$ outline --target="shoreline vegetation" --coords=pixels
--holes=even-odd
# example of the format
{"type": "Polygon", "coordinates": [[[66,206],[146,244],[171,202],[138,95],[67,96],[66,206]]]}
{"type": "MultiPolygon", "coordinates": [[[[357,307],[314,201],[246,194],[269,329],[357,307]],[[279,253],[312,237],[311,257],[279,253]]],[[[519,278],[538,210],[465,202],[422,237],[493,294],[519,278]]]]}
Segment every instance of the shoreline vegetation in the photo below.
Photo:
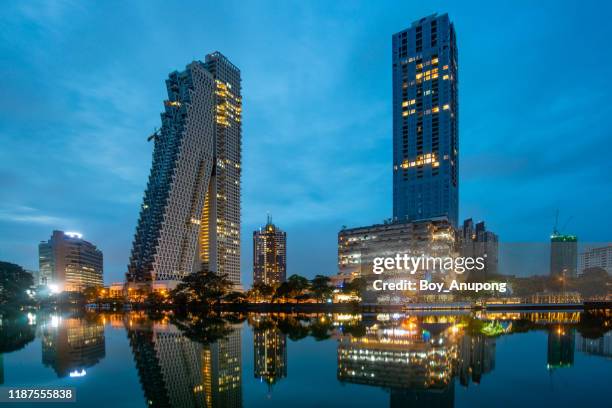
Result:
{"type": "Polygon", "coordinates": [[[136,288],[125,288],[123,293],[117,294],[104,287],[88,287],[82,292],[65,292],[53,295],[40,295],[33,287],[32,276],[17,265],[0,261],[0,276],[2,283],[0,290],[0,309],[44,309],[68,306],[78,306],[90,309],[119,311],[142,310],[157,312],[175,312],[179,314],[194,312],[206,314],[222,311],[253,312],[373,312],[412,310],[479,310],[483,309],[510,310],[570,309],[611,308],[612,303],[608,293],[612,282],[606,271],[591,271],[578,278],[560,280],[553,277],[538,276],[527,278],[518,278],[499,275],[486,278],[471,275],[467,281],[511,282],[513,290],[513,297],[499,297],[491,292],[467,293],[451,298],[432,295],[421,296],[411,303],[395,304],[369,304],[363,301],[361,296],[369,284],[368,279],[358,278],[344,282],[338,287],[332,285],[330,277],[318,275],[310,279],[295,274],[279,285],[256,284],[246,292],[235,291],[232,283],[227,276],[204,270],[188,275],[172,290],[146,290],[146,285],[136,288]],[[553,300],[528,301],[533,293],[550,293],[573,294],[553,300]]]}

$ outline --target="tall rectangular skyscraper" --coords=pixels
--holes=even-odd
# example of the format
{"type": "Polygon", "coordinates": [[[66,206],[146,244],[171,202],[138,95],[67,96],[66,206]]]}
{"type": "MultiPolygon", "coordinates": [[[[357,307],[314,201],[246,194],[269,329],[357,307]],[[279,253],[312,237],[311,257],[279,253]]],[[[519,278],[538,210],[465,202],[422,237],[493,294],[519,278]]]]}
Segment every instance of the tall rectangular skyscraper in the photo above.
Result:
{"type": "Polygon", "coordinates": [[[455,228],[458,222],[458,62],[455,30],[447,14],[426,17],[412,23],[411,27],[392,36],[393,67],[393,217],[399,221],[414,221],[446,216],[455,228]]]}
{"type": "Polygon", "coordinates": [[[168,99],[164,101],[165,109],[161,116],[161,129],[150,137],[154,140],[153,161],[136,231],[126,281],[134,283],[160,283],[172,286],[186,275],[203,268],[221,274],[227,274],[235,285],[240,285],[241,123],[241,72],[221,53],[215,52],[206,56],[205,61],[195,61],[189,64],[184,71],[171,73],[166,81],[168,99]]]}
{"type": "Polygon", "coordinates": [[[576,277],[577,273],[578,245],[578,238],[573,235],[560,234],[556,229],[551,236],[550,265],[550,276],[576,277]]]}
{"type": "Polygon", "coordinates": [[[266,225],[262,228],[253,232],[253,284],[258,284],[263,283],[269,285],[278,285],[286,281],[286,233],[272,223],[272,219],[269,215],[266,225]]]}

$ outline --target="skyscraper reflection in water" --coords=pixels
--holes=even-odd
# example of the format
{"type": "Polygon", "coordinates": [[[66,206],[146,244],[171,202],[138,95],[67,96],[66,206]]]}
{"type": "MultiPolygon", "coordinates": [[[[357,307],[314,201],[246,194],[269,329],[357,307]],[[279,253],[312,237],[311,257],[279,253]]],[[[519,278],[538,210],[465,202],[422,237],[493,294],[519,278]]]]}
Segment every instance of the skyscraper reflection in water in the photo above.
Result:
{"type": "Polygon", "coordinates": [[[115,313],[80,313],[74,317],[25,314],[0,316],[0,350],[5,364],[5,386],[67,385],[76,387],[81,403],[88,406],[209,407],[264,406],[276,407],[295,406],[341,406],[442,407],[487,406],[498,403],[501,391],[505,405],[531,406],[533,401],[550,400],[554,406],[600,406],[612,397],[606,383],[609,360],[594,355],[609,356],[612,316],[608,311],[568,312],[502,312],[422,311],[408,317],[402,313],[357,314],[345,313],[227,313],[181,317],[174,313],[153,321],[143,312],[115,313]],[[246,330],[247,343],[243,344],[253,365],[245,379],[241,374],[241,331],[246,330]],[[32,365],[31,352],[43,348],[44,367],[39,358],[32,365]],[[534,400],[527,388],[538,384],[539,399],[534,400]],[[336,365],[336,380],[327,376],[329,364],[336,365]],[[513,387],[507,379],[520,378],[525,387],[513,387]],[[288,355],[297,368],[288,373],[288,355]],[[125,361],[126,351],[133,354],[134,361],[125,361]],[[274,383],[274,395],[265,393],[274,383]],[[104,357],[104,363],[89,369],[104,357]],[[584,377],[586,367],[592,375],[584,377]],[[321,392],[309,392],[314,386],[321,392]]]}
{"type": "Polygon", "coordinates": [[[448,386],[442,389],[427,389],[423,390],[417,389],[390,389],[390,407],[393,408],[422,407],[433,408],[439,408],[454,407],[455,391],[454,381],[451,381],[448,386]]]}
{"type": "Polygon", "coordinates": [[[547,367],[550,370],[566,367],[571,367],[574,363],[575,337],[575,330],[574,328],[558,325],[548,329],[547,367]]]}
{"type": "Polygon", "coordinates": [[[81,377],[87,374],[87,369],[99,363],[105,356],[105,346],[104,325],[99,316],[85,318],[77,317],[64,318],[53,314],[42,327],[42,361],[45,366],[51,366],[59,377],[81,377]]]}
{"type": "Polygon", "coordinates": [[[495,338],[487,337],[483,335],[470,335],[466,334],[461,338],[460,347],[460,361],[458,367],[459,380],[463,386],[468,386],[471,380],[474,384],[479,384],[483,375],[491,372],[495,367],[495,358],[496,342],[495,338]]]}
{"type": "Polygon", "coordinates": [[[338,347],[338,367],[337,376],[340,381],[386,388],[390,390],[390,407],[409,406],[454,407],[454,376],[459,375],[463,385],[468,386],[470,377],[474,382],[479,382],[481,375],[490,371],[494,368],[495,339],[465,335],[453,317],[431,316],[426,321],[413,317],[393,322],[378,322],[366,328],[366,333],[364,337],[340,336],[338,347]]]}
{"type": "Polygon", "coordinates": [[[608,357],[608,358],[612,357],[612,330],[602,335],[601,337],[593,339],[594,338],[587,338],[579,334],[576,335],[576,350],[585,353],[596,356],[608,357]]]}
{"type": "Polygon", "coordinates": [[[225,338],[219,340],[212,344],[204,346],[203,353],[203,363],[204,385],[206,393],[206,407],[211,408],[235,408],[242,407],[241,344],[241,333],[240,329],[235,329],[225,338]]]}
{"type": "Polygon", "coordinates": [[[281,332],[275,323],[265,317],[258,316],[250,321],[253,328],[254,362],[254,377],[259,380],[268,384],[270,394],[273,386],[281,379],[287,377],[287,360],[286,335],[281,332]]]}
{"type": "Polygon", "coordinates": [[[186,408],[190,407],[225,408],[237,408],[242,406],[241,357],[241,336],[240,329],[234,329],[227,337],[210,344],[202,344],[189,339],[174,325],[165,320],[154,322],[144,319],[138,319],[133,317],[126,317],[126,328],[148,407],[161,407],[186,408]]]}

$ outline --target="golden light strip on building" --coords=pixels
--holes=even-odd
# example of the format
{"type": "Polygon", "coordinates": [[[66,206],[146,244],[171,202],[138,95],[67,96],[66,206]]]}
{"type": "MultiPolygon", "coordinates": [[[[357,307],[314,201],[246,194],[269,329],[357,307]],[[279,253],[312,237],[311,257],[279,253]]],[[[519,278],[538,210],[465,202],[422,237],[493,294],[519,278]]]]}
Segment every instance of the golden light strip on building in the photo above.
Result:
{"type": "Polygon", "coordinates": [[[209,193],[207,192],[205,197],[205,201],[200,224],[200,258],[202,262],[209,262],[210,253],[209,236],[210,230],[209,221],[210,223],[209,193]]]}
{"type": "Polygon", "coordinates": [[[213,407],[212,390],[212,382],[213,374],[212,361],[212,357],[211,352],[209,348],[205,348],[202,352],[202,373],[205,396],[206,407],[213,407]]]}
{"type": "Polygon", "coordinates": [[[426,165],[430,165],[433,167],[439,167],[439,161],[438,161],[435,153],[429,153],[417,156],[416,160],[412,161],[404,160],[401,165],[402,169],[406,169],[414,167],[426,165]]]}

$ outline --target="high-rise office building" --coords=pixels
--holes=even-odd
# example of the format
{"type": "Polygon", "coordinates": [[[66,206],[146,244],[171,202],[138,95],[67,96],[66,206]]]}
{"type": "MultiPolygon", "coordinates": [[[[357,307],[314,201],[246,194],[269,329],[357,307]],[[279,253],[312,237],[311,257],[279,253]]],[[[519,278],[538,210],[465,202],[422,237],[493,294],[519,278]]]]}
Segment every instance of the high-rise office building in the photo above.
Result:
{"type": "MultiPolygon", "coordinates": [[[[384,303],[397,304],[406,302],[408,298],[408,292],[399,292],[391,294],[387,291],[374,290],[373,285],[374,280],[380,279],[379,275],[373,273],[374,258],[387,258],[405,254],[411,257],[425,256],[443,258],[457,256],[455,236],[455,230],[445,216],[440,218],[414,222],[392,222],[348,229],[344,227],[338,234],[338,278],[349,281],[355,278],[362,278],[368,283],[360,295],[363,303],[384,303]]],[[[404,279],[423,279],[431,275],[435,268],[428,269],[424,263],[413,275],[405,270],[387,269],[384,276],[387,281],[400,281],[404,279]]]]}
{"type": "Polygon", "coordinates": [[[393,85],[393,218],[399,221],[413,221],[446,216],[453,226],[458,227],[458,170],[459,162],[458,119],[458,57],[454,27],[447,14],[426,17],[412,23],[411,27],[392,35],[393,85]]]}
{"type": "Polygon", "coordinates": [[[253,232],[253,283],[264,283],[270,285],[278,285],[286,280],[286,233],[273,224],[269,215],[266,225],[258,230],[253,232]]]}
{"type": "Polygon", "coordinates": [[[49,286],[54,291],[60,292],[65,291],[82,291],[86,288],[103,286],[103,254],[95,245],[83,239],[81,234],[73,232],[65,232],[55,230],[48,241],[44,241],[39,244],[39,259],[40,283],[49,286]]]}
{"type": "MultiPolygon", "coordinates": [[[[484,278],[497,274],[498,270],[498,236],[494,233],[486,229],[484,220],[475,224],[470,217],[463,222],[463,227],[459,230],[461,255],[465,257],[476,258],[483,258],[484,266],[484,278]]],[[[471,271],[473,274],[475,271],[471,271]]]]}
{"type": "MultiPolygon", "coordinates": [[[[456,255],[455,231],[446,218],[443,218],[417,222],[388,222],[368,226],[352,228],[343,228],[338,234],[338,274],[345,277],[349,280],[355,278],[362,278],[373,275],[373,263],[375,257],[394,257],[398,254],[406,254],[417,257],[423,255],[435,257],[452,257],[456,255]]],[[[395,273],[397,271],[391,270],[387,274],[395,273]]]]}
{"type": "Polygon", "coordinates": [[[604,269],[607,273],[612,275],[612,245],[608,245],[604,247],[591,248],[581,253],[579,259],[579,266],[578,270],[581,275],[586,270],[592,268],[599,268],[604,269]]]}
{"type": "Polygon", "coordinates": [[[240,211],[241,155],[241,83],[240,70],[221,54],[216,52],[206,56],[205,61],[195,61],[189,64],[184,71],[171,73],[166,81],[168,98],[164,103],[165,109],[161,116],[161,129],[150,137],[154,142],[152,166],[140,214],[127,273],[127,281],[131,283],[156,283],[172,287],[186,275],[203,268],[221,274],[227,274],[235,285],[240,286],[240,211]]]}
{"type": "Polygon", "coordinates": [[[550,269],[550,275],[556,275],[566,277],[575,277],[577,273],[577,249],[578,241],[576,236],[559,234],[556,230],[551,236],[550,269]]]}

